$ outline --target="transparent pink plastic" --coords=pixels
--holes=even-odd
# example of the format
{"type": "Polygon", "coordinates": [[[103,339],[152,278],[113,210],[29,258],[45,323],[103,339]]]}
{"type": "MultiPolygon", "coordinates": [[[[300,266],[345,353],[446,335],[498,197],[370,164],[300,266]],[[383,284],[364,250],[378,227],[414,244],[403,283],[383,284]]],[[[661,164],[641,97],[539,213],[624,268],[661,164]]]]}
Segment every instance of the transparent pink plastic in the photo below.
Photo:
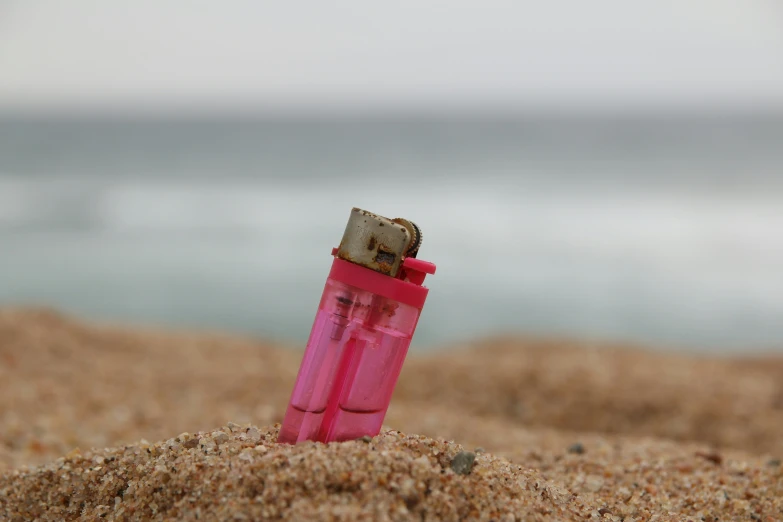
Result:
{"type": "Polygon", "coordinates": [[[420,309],[332,279],[328,278],[277,442],[294,443],[309,440],[325,442],[351,440],[367,435],[374,436],[379,432],[420,314],[420,309]]]}

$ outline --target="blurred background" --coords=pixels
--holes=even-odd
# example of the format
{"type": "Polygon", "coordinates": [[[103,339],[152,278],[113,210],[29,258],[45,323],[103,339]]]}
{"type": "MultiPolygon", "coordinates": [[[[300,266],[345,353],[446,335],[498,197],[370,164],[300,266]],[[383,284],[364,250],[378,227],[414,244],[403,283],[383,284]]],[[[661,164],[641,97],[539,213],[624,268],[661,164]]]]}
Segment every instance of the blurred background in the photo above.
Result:
{"type": "Polygon", "coordinates": [[[133,2],[5,0],[0,5],[0,305],[44,305],[103,320],[236,331],[301,345],[306,340],[331,259],[352,206],[417,222],[426,236],[419,256],[439,265],[413,346],[424,349],[467,338],[507,332],[623,340],[685,350],[724,351],[783,350],[783,4],[775,0],[621,1],[401,1],[386,5],[359,1],[269,3],[248,1],[137,0],[133,2]]]}

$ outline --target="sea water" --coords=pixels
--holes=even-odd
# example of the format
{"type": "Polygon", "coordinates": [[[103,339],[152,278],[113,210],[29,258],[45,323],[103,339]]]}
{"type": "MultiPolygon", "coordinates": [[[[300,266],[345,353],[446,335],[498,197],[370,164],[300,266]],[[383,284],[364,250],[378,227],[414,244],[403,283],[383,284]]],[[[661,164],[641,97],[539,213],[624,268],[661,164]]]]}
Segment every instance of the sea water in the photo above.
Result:
{"type": "Polygon", "coordinates": [[[332,258],[352,206],[417,222],[425,233],[420,257],[438,264],[438,272],[426,281],[431,290],[412,349],[446,346],[457,340],[507,332],[638,341],[647,344],[709,350],[782,349],[783,340],[783,119],[770,117],[519,118],[158,118],[114,120],[103,118],[29,118],[0,116],[0,305],[48,305],[90,318],[245,332],[302,346],[306,340],[332,258]]]}

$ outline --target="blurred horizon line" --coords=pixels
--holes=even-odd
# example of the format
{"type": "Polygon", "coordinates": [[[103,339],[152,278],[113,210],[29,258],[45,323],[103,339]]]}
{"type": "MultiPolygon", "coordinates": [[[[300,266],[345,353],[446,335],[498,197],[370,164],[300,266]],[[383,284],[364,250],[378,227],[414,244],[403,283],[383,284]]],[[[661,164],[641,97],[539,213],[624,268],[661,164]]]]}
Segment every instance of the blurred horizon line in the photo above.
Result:
{"type": "Polygon", "coordinates": [[[609,109],[605,107],[591,108],[515,107],[511,108],[493,107],[463,107],[456,109],[437,107],[325,107],[282,107],[256,106],[248,108],[213,107],[184,109],[180,107],[164,108],[155,106],[139,107],[103,107],[99,108],[59,107],[53,108],[7,107],[0,104],[0,120],[7,121],[22,120],[99,121],[115,120],[122,121],[305,121],[449,121],[577,121],[581,120],[630,122],[637,121],[737,121],[783,121],[783,108],[733,107],[710,108],[698,107],[674,107],[662,108],[642,107],[609,109]]]}

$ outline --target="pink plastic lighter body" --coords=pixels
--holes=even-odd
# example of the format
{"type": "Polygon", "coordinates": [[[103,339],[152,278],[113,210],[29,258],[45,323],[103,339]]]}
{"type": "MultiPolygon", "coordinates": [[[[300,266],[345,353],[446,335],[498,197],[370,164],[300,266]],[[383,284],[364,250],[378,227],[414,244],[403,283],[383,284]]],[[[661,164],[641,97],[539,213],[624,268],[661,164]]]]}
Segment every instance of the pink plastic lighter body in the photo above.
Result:
{"type": "Polygon", "coordinates": [[[294,444],[306,440],[325,442],[351,440],[366,436],[376,436],[379,432],[428,292],[422,284],[426,275],[435,273],[435,264],[415,259],[422,237],[420,229],[411,222],[400,218],[391,220],[354,207],[339,247],[332,252],[334,258],[277,442],[294,444]]]}

